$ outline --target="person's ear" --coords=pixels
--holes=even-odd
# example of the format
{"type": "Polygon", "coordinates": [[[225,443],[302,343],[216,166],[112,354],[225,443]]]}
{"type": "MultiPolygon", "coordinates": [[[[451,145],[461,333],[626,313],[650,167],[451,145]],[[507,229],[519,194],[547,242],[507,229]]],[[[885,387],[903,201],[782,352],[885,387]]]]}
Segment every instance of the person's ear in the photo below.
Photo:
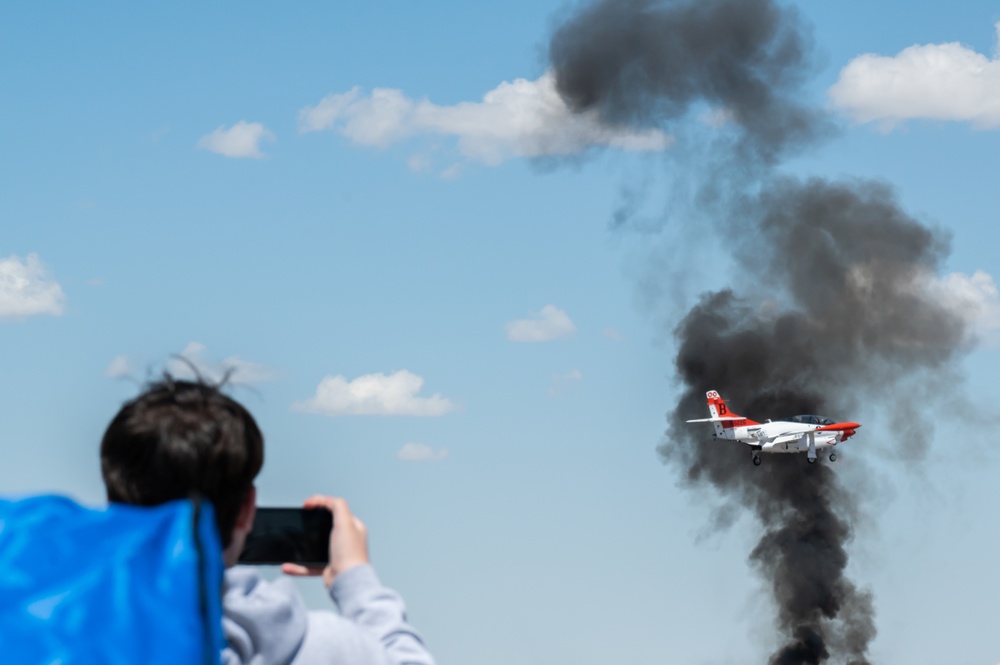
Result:
{"type": "Polygon", "coordinates": [[[256,511],[256,487],[251,485],[240,506],[232,531],[232,535],[230,543],[223,553],[223,561],[227,567],[236,565],[245,543],[246,538],[252,529],[256,511]]]}
{"type": "Polygon", "coordinates": [[[241,504],[234,528],[247,533],[251,532],[256,512],[256,488],[252,484],[241,504]]]}

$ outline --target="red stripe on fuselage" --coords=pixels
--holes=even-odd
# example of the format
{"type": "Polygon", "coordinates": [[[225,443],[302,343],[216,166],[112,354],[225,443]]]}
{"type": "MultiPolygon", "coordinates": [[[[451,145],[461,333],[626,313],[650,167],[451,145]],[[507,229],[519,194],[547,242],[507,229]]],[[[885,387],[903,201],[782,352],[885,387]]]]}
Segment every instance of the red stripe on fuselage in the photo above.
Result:
{"type": "Polygon", "coordinates": [[[724,400],[716,396],[714,397],[709,397],[708,402],[710,406],[715,407],[715,412],[711,414],[714,416],[739,418],[739,420],[722,421],[723,430],[760,424],[755,421],[749,419],[743,418],[737,414],[731,412],[726,405],[724,400]]]}
{"type": "Polygon", "coordinates": [[[748,419],[737,420],[723,421],[722,424],[723,428],[727,429],[739,427],[747,427],[745,426],[760,424],[748,419]]]}

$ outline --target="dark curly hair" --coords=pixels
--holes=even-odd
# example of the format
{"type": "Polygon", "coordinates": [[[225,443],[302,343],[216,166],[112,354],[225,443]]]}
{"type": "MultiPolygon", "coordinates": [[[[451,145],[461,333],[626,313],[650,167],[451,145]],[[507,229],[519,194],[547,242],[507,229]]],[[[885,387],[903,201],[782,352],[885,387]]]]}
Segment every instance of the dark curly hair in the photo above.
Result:
{"type": "Polygon", "coordinates": [[[137,397],[126,403],[112,420],[103,437],[100,450],[102,474],[109,502],[151,506],[197,493],[213,503],[223,547],[227,547],[241,506],[263,464],[263,438],[253,417],[243,406],[221,391],[221,386],[210,384],[200,379],[194,381],[176,380],[166,374],[162,380],[152,383],[137,397]]]}

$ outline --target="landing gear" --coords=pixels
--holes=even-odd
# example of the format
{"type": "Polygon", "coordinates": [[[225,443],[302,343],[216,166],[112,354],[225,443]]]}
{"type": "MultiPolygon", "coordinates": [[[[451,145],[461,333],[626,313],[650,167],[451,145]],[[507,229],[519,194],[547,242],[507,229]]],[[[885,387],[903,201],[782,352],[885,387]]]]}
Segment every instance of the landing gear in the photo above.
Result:
{"type": "Polygon", "coordinates": [[[756,454],[752,456],[752,462],[754,466],[759,466],[761,463],[761,458],[757,455],[756,454]]]}
{"type": "Polygon", "coordinates": [[[829,456],[829,458],[831,462],[835,462],[837,458],[837,457],[836,453],[831,452],[829,456]]]}
{"type": "Polygon", "coordinates": [[[807,457],[807,460],[809,464],[815,464],[816,460],[816,458],[814,457],[807,457]]]}

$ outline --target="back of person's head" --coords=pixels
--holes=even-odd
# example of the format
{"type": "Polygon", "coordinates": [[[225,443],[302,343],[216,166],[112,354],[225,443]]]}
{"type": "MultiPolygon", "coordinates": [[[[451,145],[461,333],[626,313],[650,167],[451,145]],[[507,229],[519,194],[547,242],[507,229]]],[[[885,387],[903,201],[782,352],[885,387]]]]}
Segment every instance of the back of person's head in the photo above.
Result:
{"type": "Polygon", "coordinates": [[[220,387],[201,381],[174,380],[168,374],[163,380],[153,383],[137,397],[124,405],[108,426],[101,443],[101,467],[109,501],[150,506],[197,493],[212,502],[223,546],[227,548],[242,504],[263,464],[263,438],[252,416],[242,405],[220,391],[220,387]]]}

